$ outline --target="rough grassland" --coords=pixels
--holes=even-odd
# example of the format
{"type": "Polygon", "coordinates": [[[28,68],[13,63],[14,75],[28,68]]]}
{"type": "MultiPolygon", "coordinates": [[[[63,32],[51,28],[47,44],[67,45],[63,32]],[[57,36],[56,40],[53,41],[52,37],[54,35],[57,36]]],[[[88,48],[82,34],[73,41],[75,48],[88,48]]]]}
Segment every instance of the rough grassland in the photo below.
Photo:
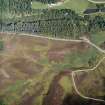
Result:
{"type": "Polygon", "coordinates": [[[75,78],[77,86],[77,87],[81,93],[85,95],[86,96],[96,98],[104,99],[105,93],[105,60],[98,66],[100,67],[97,67],[94,71],[84,72],[80,72],[76,74],[75,78]]]}
{"type": "MultiPolygon", "coordinates": [[[[7,105],[34,105],[35,102],[37,105],[41,105],[45,94],[47,94],[48,90],[50,85],[51,87],[51,83],[54,78],[54,76],[58,74],[62,71],[69,71],[74,70],[80,68],[89,68],[97,63],[97,57],[99,60],[102,56],[99,52],[87,44],[85,43],[68,42],[56,41],[52,41],[47,39],[25,36],[12,35],[0,34],[0,40],[4,42],[3,43],[4,48],[0,52],[0,96],[2,96],[6,104],[7,105]],[[93,65],[89,65],[89,60],[95,58],[93,59],[95,60],[91,61],[93,65]]],[[[72,87],[72,84],[69,85],[71,86],[67,86],[67,84],[69,80],[67,78],[63,78],[63,80],[60,80],[65,83],[65,87],[61,85],[66,93],[67,91],[68,93],[67,89],[72,87]]]]}

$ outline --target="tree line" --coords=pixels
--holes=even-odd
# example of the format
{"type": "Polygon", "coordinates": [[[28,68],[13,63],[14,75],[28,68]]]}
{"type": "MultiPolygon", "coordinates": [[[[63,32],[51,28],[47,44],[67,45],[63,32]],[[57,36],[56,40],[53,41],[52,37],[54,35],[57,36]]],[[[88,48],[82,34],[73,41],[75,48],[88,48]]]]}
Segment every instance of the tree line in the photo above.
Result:
{"type": "Polygon", "coordinates": [[[54,3],[58,1],[61,1],[59,0],[33,0],[31,1],[36,1],[44,3],[54,3]]]}
{"type": "Polygon", "coordinates": [[[44,19],[46,20],[41,22],[39,27],[42,33],[46,33],[46,34],[55,36],[56,37],[58,36],[59,37],[75,38],[73,39],[78,38],[85,33],[93,33],[103,31],[105,31],[105,21],[104,17],[100,16],[91,17],[90,15],[85,15],[84,17],[80,16],[76,13],[75,12],[75,11],[69,9],[65,9],[59,10],[54,9],[50,10],[45,10],[43,14],[41,15],[42,19],[44,19]]]}
{"type": "Polygon", "coordinates": [[[92,33],[94,32],[105,31],[105,20],[102,16],[98,16],[92,17],[88,15],[83,16],[85,17],[80,16],[72,10],[68,9],[60,9],[62,10],[54,9],[45,9],[41,11],[38,11],[42,13],[41,14],[38,18],[34,17],[35,16],[26,17],[26,20],[25,20],[21,18],[17,21],[17,20],[1,23],[3,24],[3,28],[2,26],[3,31],[12,31],[21,32],[38,33],[45,34],[49,36],[58,37],[67,38],[71,38],[75,39],[80,37],[85,33],[92,33]]]}

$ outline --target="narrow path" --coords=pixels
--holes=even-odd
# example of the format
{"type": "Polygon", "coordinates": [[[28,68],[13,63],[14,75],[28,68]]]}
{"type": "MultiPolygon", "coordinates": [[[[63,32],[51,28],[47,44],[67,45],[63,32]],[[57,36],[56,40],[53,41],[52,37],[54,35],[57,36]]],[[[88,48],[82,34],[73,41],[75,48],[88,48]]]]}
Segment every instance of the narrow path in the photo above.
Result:
{"type": "MultiPolygon", "coordinates": [[[[80,96],[85,99],[90,99],[91,100],[98,101],[105,102],[105,100],[93,98],[91,97],[87,97],[82,94],[82,92],[81,94],[77,88],[75,81],[75,73],[82,72],[86,72],[93,71],[104,61],[105,57],[103,57],[98,63],[96,66],[91,69],[81,70],[72,71],[72,79],[75,90],[79,96],[80,96]]],[[[105,50],[104,50],[100,48],[96,45],[88,40],[89,39],[83,38],[82,38],[84,41],[85,42],[96,48],[96,49],[102,53],[105,53],[105,50]]]]}
{"type": "Polygon", "coordinates": [[[87,0],[92,3],[99,4],[105,3],[105,0],[96,1],[94,0],[87,0]]]}
{"type": "Polygon", "coordinates": [[[75,81],[75,73],[82,72],[86,72],[93,71],[104,61],[105,57],[102,59],[101,59],[97,65],[91,69],[81,70],[73,71],[72,74],[72,79],[75,91],[76,91],[78,95],[82,97],[82,98],[89,99],[96,101],[98,101],[105,102],[105,100],[93,98],[91,97],[87,97],[82,94],[82,92],[81,94],[77,88],[75,81]]]}
{"type": "Polygon", "coordinates": [[[81,41],[82,40],[87,43],[89,44],[98,50],[103,53],[105,53],[105,50],[102,49],[90,41],[88,41],[90,40],[85,37],[81,37],[81,41]]]}
{"type": "Polygon", "coordinates": [[[10,78],[10,75],[3,69],[0,70],[3,76],[8,79],[10,78]]]}
{"type": "Polygon", "coordinates": [[[20,33],[6,32],[0,32],[0,34],[4,34],[11,35],[12,33],[12,35],[25,36],[39,38],[48,39],[49,40],[62,41],[71,42],[69,41],[74,42],[84,42],[82,39],[78,40],[69,39],[59,38],[55,37],[57,38],[51,37],[47,37],[45,36],[32,34],[20,33]]]}
{"type": "MultiPolygon", "coordinates": [[[[102,49],[93,43],[88,40],[87,38],[83,37],[82,38],[78,40],[66,39],[56,38],[48,37],[40,36],[32,34],[19,33],[5,32],[0,32],[0,34],[6,34],[10,35],[13,34],[11,35],[25,36],[31,37],[42,38],[50,40],[61,41],[75,42],[79,43],[80,42],[84,42],[89,44],[95,48],[102,53],[105,53],[105,50],[102,49]]],[[[80,93],[78,89],[77,88],[74,77],[75,76],[75,72],[76,73],[84,71],[82,72],[86,71],[84,72],[93,71],[100,65],[100,64],[105,58],[105,57],[103,57],[96,66],[91,69],[80,70],[72,71],[71,75],[72,73],[72,79],[75,91],[76,91],[78,95],[85,99],[90,99],[88,100],[92,99],[90,100],[105,102],[105,100],[93,98],[91,97],[87,97],[80,93]]]]}

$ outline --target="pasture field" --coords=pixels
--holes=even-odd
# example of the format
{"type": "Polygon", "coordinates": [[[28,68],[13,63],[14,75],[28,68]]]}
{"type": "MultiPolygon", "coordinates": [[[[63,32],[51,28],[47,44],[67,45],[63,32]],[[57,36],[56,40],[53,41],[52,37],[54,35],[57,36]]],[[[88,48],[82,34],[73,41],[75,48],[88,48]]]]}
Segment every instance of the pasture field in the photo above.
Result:
{"type": "Polygon", "coordinates": [[[32,3],[32,8],[35,9],[44,9],[48,8],[48,5],[40,2],[35,1],[33,2],[32,3]]]}
{"type": "Polygon", "coordinates": [[[105,50],[105,46],[104,48],[105,42],[105,32],[103,31],[99,32],[90,34],[90,40],[95,44],[101,48],[105,50]]]}
{"type": "Polygon", "coordinates": [[[56,5],[49,7],[48,4],[40,3],[33,1],[32,4],[32,8],[35,9],[43,9],[47,8],[56,9],[71,9],[76,11],[76,12],[81,14],[84,10],[88,8],[89,4],[89,2],[85,0],[64,0],[61,4],[57,5],[56,5]],[[38,4],[38,5],[37,6],[37,4],[38,4]]]}

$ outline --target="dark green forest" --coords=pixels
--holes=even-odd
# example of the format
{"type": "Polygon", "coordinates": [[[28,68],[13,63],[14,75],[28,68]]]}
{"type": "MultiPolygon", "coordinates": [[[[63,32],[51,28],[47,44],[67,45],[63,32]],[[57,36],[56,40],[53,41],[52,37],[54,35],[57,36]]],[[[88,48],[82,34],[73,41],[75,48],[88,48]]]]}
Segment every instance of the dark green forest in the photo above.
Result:
{"type": "Polygon", "coordinates": [[[92,15],[87,15],[81,16],[74,11],[69,9],[49,9],[37,10],[33,10],[31,7],[31,0],[9,0],[6,2],[7,0],[0,0],[0,30],[3,31],[21,32],[32,33],[42,34],[55,37],[70,38],[71,38],[75,39],[80,37],[85,34],[98,32],[103,31],[105,31],[105,21],[104,17],[100,15],[96,15],[93,17],[90,16],[92,15]],[[17,15],[21,14],[21,17],[16,17],[5,19],[3,17],[3,13],[7,13],[6,12],[6,10],[10,10],[8,12],[13,13],[17,15]],[[24,15],[28,12],[28,16],[24,15]],[[9,9],[6,9],[7,8],[9,9]]]}
{"type": "Polygon", "coordinates": [[[47,33],[56,37],[58,37],[56,36],[60,37],[75,38],[73,39],[78,38],[85,33],[85,34],[98,32],[103,31],[105,31],[105,19],[101,16],[95,16],[94,18],[88,15],[86,15],[83,17],[82,17],[75,13],[76,12],[69,9],[64,9],[62,10],[45,10],[43,15],[41,16],[44,21],[40,21],[39,28],[40,29],[42,33],[46,33],[47,35],[47,33]]]}
{"type": "Polygon", "coordinates": [[[33,0],[31,1],[36,1],[44,3],[54,3],[58,1],[61,1],[59,0],[33,0]]]}

